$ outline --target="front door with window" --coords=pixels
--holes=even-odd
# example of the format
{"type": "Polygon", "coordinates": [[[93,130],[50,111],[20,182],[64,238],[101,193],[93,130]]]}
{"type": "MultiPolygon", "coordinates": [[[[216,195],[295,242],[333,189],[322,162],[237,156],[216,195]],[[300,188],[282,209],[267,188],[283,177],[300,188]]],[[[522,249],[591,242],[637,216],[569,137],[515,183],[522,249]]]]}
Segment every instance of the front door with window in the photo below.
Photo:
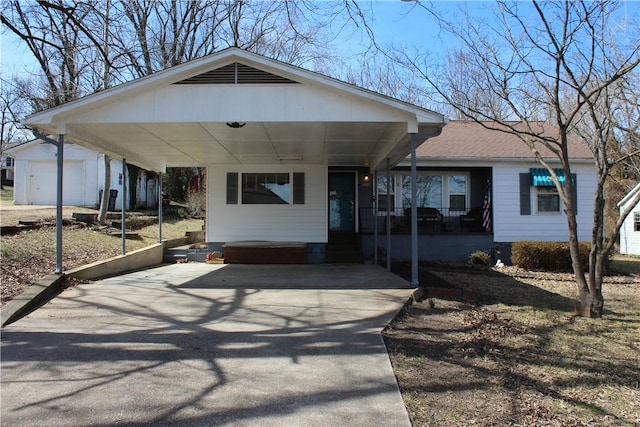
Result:
{"type": "Polygon", "coordinates": [[[355,215],[356,209],[356,176],[354,172],[329,172],[329,231],[336,232],[356,232],[356,227],[355,215]]]}

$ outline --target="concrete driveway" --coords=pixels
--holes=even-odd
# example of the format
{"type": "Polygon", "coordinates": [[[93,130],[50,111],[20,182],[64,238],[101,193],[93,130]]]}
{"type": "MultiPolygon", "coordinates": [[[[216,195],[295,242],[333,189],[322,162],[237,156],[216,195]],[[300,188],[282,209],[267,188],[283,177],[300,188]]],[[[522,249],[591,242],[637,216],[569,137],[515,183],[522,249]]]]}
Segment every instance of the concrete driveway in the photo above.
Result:
{"type": "Polygon", "coordinates": [[[39,310],[2,330],[1,425],[94,426],[118,425],[251,426],[410,426],[380,332],[410,297],[408,283],[378,267],[359,265],[300,265],[274,266],[175,264],[73,287],[39,310]]]}

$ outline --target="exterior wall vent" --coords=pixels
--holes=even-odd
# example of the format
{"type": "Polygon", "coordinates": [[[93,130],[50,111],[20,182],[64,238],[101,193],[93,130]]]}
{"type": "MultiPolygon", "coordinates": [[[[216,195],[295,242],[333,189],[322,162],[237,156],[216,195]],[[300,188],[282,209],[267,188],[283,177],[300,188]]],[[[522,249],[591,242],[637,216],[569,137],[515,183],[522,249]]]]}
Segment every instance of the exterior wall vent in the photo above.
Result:
{"type": "Polygon", "coordinates": [[[298,82],[261,70],[239,63],[233,63],[214,70],[203,73],[175,83],[173,84],[297,84],[298,82]]]}

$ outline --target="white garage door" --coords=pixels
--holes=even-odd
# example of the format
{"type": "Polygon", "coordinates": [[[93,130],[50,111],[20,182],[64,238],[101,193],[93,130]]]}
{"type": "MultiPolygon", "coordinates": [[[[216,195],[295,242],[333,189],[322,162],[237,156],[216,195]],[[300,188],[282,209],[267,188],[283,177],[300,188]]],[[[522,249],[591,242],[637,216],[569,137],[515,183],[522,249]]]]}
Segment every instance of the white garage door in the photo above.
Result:
{"type": "MultiPolygon", "coordinates": [[[[55,205],[57,195],[56,191],[57,185],[57,165],[56,161],[30,161],[30,185],[29,204],[38,205],[55,205]]],[[[64,161],[63,198],[63,205],[84,205],[85,179],[83,161],[64,161]]]]}

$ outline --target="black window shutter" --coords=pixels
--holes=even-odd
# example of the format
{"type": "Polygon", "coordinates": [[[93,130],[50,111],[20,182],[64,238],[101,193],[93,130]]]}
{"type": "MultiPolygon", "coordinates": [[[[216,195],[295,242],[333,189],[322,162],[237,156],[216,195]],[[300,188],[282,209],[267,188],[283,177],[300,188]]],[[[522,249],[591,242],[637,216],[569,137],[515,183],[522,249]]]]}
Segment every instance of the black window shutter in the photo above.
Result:
{"type": "Polygon", "coordinates": [[[229,172],[227,175],[227,187],[226,204],[238,204],[238,173],[229,172]]]}
{"type": "Polygon", "coordinates": [[[574,210],[576,215],[578,214],[577,203],[578,186],[577,185],[577,176],[574,172],[573,174],[572,172],[571,177],[574,189],[573,198],[574,210]]]}
{"type": "Polygon", "coordinates": [[[305,204],[305,173],[293,173],[293,204],[305,204]]]}
{"type": "Polygon", "coordinates": [[[530,173],[520,173],[519,177],[520,191],[520,215],[531,215],[531,200],[530,196],[531,182],[531,177],[530,173]]]}

